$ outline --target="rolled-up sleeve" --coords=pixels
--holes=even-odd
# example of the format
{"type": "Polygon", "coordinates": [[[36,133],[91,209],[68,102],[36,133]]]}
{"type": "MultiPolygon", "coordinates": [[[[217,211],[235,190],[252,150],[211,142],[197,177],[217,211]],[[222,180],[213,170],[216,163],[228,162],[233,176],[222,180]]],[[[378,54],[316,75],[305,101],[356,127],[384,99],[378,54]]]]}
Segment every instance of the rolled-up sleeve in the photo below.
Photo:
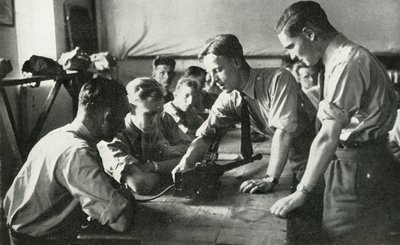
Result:
{"type": "Polygon", "coordinates": [[[362,94],[366,92],[366,88],[367,84],[363,82],[370,79],[363,79],[358,65],[356,62],[342,62],[335,66],[325,81],[325,91],[327,91],[324,100],[320,103],[317,116],[321,121],[326,120],[338,120],[345,128],[350,122],[350,118],[359,110],[361,101],[362,94]]]}
{"type": "Polygon", "coordinates": [[[200,136],[211,137],[216,133],[216,129],[220,128],[222,129],[230,127],[239,121],[239,114],[238,110],[240,110],[241,106],[240,102],[241,102],[240,94],[233,92],[229,93],[222,92],[217,99],[213,105],[211,109],[208,117],[199,128],[196,132],[196,136],[200,136]]]}
{"type": "Polygon", "coordinates": [[[297,107],[298,100],[297,96],[299,87],[292,75],[287,72],[283,72],[275,76],[270,87],[271,100],[271,104],[269,114],[269,126],[278,129],[283,129],[288,132],[292,133],[296,131],[297,127],[297,107]]]}
{"type": "Polygon", "coordinates": [[[89,148],[80,148],[65,153],[63,160],[57,163],[63,166],[58,166],[57,178],[62,185],[69,190],[72,195],[78,199],[84,212],[91,217],[104,225],[114,223],[120,216],[125,209],[130,206],[129,201],[126,199],[115,189],[111,185],[100,165],[101,161],[96,151],[89,148]]]}
{"type": "Polygon", "coordinates": [[[108,143],[103,141],[98,144],[98,149],[103,162],[103,166],[105,171],[114,178],[117,182],[121,183],[121,179],[125,171],[130,165],[139,163],[138,159],[137,159],[130,154],[127,140],[119,134],[118,136],[114,138],[112,142],[108,143]]]}

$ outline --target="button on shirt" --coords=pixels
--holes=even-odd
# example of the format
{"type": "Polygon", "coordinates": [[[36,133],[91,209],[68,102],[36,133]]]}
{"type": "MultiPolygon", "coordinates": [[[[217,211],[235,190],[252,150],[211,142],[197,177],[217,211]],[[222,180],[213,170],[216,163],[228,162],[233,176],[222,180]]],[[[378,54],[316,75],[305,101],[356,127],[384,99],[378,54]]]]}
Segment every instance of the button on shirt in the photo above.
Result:
{"type": "Polygon", "coordinates": [[[323,62],[325,66],[325,77],[324,100],[320,102],[317,116],[321,121],[326,120],[336,120],[342,123],[343,127],[339,140],[346,141],[356,141],[361,142],[376,139],[385,134],[392,129],[394,123],[396,118],[396,101],[393,84],[390,80],[382,64],[364,48],[350,41],[343,34],[338,34],[327,47],[323,58],[323,62]]]}
{"type": "Polygon", "coordinates": [[[150,132],[144,133],[136,127],[129,113],[125,119],[126,128],[114,138],[112,142],[110,143],[102,141],[98,145],[99,152],[103,160],[103,164],[105,171],[113,177],[117,181],[121,184],[121,177],[128,166],[133,164],[138,165],[145,163],[147,160],[160,161],[175,158],[183,155],[186,151],[190,143],[189,137],[181,131],[172,117],[168,113],[163,113],[160,118],[159,126],[150,132]]]}
{"type": "MultiPolygon", "coordinates": [[[[295,137],[301,135],[306,127],[312,123],[315,117],[316,111],[311,102],[302,91],[292,75],[284,69],[278,68],[262,68],[260,69],[251,69],[249,78],[245,86],[242,91],[246,96],[246,101],[248,102],[250,114],[250,122],[252,126],[262,133],[272,136],[276,129],[282,129],[290,133],[295,137]]],[[[241,104],[241,97],[239,92],[235,90],[229,93],[222,92],[214,104],[207,119],[198,130],[196,134],[199,136],[211,136],[215,133],[216,127],[225,128],[237,122],[240,122],[241,104]]]]}
{"type": "Polygon", "coordinates": [[[79,229],[79,223],[76,219],[76,209],[82,209],[87,215],[103,224],[114,223],[125,208],[129,207],[129,202],[112,187],[106,175],[103,171],[100,158],[97,151],[93,137],[86,127],[82,123],[75,122],[53,131],[40,140],[34,147],[30,153],[27,160],[19,172],[4,199],[4,210],[7,217],[7,224],[18,233],[34,236],[49,235],[58,232],[65,233],[72,229],[79,229]]]}

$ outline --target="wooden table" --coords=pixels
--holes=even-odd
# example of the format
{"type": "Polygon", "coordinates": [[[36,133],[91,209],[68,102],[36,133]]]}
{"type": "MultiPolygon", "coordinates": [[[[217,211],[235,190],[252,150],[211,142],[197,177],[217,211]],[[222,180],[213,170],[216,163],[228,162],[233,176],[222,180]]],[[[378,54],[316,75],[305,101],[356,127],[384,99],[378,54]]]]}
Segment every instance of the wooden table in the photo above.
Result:
{"type": "MultiPolygon", "coordinates": [[[[243,180],[252,177],[264,175],[269,156],[264,154],[263,159],[226,172],[222,178],[222,188],[215,200],[194,200],[173,196],[171,191],[158,199],[145,203],[138,204],[138,211],[134,219],[134,227],[129,231],[123,234],[113,233],[92,234],[88,233],[79,234],[80,241],[96,240],[100,243],[89,243],[92,244],[137,244],[264,244],[283,244],[286,237],[286,221],[272,216],[269,210],[271,206],[276,200],[289,194],[289,188],[292,177],[289,170],[285,170],[274,192],[270,194],[246,194],[238,192],[240,184],[243,180]]],[[[237,138],[236,134],[230,137],[237,138]]],[[[235,143],[230,147],[236,147],[235,143]]],[[[229,137],[225,140],[230,141],[229,137]]]]}

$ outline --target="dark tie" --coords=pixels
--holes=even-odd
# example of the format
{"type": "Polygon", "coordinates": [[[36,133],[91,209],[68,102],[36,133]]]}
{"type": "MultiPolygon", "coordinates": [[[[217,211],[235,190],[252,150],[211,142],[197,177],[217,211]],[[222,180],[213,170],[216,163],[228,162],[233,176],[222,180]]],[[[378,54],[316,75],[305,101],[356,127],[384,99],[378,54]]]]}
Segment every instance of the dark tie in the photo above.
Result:
{"type": "MultiPolygon", "coordinates": [[[[322,63],[321,68],[321,69],[319,73],[318,80],[320,92],[319,98],[321,102],[324,98],[324,87],[325,71],[325,67],[322,63]]],[[[316,127],[315,125],[316,132],[317,134],[320,129],[322,125],[319,119],[317,118],[316,117],[315,123],[316,127]]]]}
{"type": "Polygon", "coordinates": [[[245,98],[245,94],[241,92],[242,101],[241,116],[241,152],[244,158],[252,157],[253,153],[250,131],[250,121],[248,104],[245,98]]]}

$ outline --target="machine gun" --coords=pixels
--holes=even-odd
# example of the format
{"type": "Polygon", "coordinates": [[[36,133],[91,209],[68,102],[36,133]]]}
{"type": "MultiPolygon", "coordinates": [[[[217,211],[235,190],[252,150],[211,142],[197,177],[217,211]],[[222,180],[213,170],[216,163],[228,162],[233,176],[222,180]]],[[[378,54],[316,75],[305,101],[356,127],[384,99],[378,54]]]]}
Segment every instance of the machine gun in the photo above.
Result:
{"type": "Polygon", "coordinates": [[[252,162],[256,160],[262,159],[262,155],[258,154],[222,165],[217,163],[219,142],[224,134],[222,133],[217,134],[216,139],[211,145],[207,154],[202,162],[198,162],[194,167],[180,172],[175,172],[175,188],[174,195],[179,197],[206,198],[215,195],[218,190],[220,190],[221,184],[220,177],[227,171],[252,162]]]}

